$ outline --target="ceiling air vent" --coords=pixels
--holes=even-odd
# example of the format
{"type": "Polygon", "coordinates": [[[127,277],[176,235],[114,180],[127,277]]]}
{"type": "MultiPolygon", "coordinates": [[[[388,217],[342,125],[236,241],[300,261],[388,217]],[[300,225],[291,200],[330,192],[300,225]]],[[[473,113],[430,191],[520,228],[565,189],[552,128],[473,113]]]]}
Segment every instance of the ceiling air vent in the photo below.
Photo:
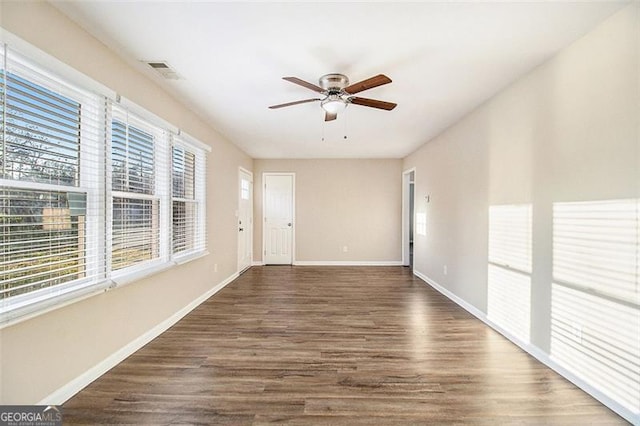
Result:
{"type": "Polygon", "coordinates": [[[164,79],[177,80],[181,79],[180,75],[174,70],[164,61],[143,61],[161,75],[164,79]]]}

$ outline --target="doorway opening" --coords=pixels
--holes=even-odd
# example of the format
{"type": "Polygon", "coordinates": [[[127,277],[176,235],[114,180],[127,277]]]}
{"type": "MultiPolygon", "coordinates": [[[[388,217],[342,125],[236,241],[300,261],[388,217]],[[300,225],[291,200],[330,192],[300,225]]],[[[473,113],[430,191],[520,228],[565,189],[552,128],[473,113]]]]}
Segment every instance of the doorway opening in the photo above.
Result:
{"type": "Polygon", "coordinates": [[[403,265],[413,269],[413,242],[415,218],[415,167],[403,172],[402,181],[402,255],[403,265]]]}

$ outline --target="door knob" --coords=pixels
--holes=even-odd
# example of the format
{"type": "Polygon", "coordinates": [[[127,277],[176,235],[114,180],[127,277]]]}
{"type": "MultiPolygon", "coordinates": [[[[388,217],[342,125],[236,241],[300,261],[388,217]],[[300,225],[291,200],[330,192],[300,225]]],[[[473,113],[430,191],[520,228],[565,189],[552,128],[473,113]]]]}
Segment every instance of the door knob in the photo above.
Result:
{"type": "Polygon", "coordinates": [[[288,223],[287,226],[291,227],[292,225],[292,223],[288,223]]]}
{"type": "Polygon", "coordinates": [[[239,230],[241,233],[244,229],[243,228],[239,228],[239,230]]]}

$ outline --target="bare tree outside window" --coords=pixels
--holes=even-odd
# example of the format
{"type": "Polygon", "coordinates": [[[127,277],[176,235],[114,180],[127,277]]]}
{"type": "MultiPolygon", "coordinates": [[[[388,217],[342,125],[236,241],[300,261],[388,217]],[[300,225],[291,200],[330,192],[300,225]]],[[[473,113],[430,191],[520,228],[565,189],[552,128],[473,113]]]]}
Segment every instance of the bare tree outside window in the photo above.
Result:
{"type": "Polygon", "coordinates": [[[3,179],[25,182],[44,183],[70,188],[68,192],[62,188],[57,191],[3,187],[0,192],[0,298],[5,298],[81,278],[84,273],[84,226],[86,194],[72,191],[79,183],[81,104],[28,81],[16,75],[0,71],[1,86],[1,104],[7,107],[0,110],[0,133],[2,137],[0,148],[0,170],[3,179]],[[79,201],[79,205],[73,205],[73,200],[79,201]]]}

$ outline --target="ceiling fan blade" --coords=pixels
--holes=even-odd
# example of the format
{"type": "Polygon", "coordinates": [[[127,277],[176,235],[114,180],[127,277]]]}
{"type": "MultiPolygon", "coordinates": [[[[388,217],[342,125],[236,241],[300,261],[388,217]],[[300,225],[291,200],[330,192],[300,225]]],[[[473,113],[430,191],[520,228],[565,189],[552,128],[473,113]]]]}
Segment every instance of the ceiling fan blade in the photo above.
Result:
{"type": "Polygon", "coordinates": [[[387,102],[378,100],[358,97],[350,97],[350,103],[363,106],[386,110],[390,110],[394,109],[397,105],[396,103],[387,102]]]}
{"type": "Polygon", "coordinates": [[[325,121],[331,121],[336,119],[337,117],[337,113],[332,113],[326,112],[325,115],[325,121]]]}
{"type": "Polygon", "coordinates": [[[313,102],[321,100],[320,98],[316,98],[312,99],[309,99],[291,102],[282,104],[274,105],[267,107],[270,109],[275,109],[306,103],[313,102]]]}
{"type": "Polygon", "coordinates": [[[318,86],[300,79],[295,77],[283,77],[283,79],[290,82],[304,87],[319,93],[323,93],[324,91],[325,90],[318,86]]]}
{"type": "Polygon", "coordinates": [[[382,74],[378,75],[370,78],[351,85],[345,88],[344,87],[344,91],[350,94],[354,94],[362,91],[376,87],[387,84],[393,82],[390,78],[382,74]]]}

